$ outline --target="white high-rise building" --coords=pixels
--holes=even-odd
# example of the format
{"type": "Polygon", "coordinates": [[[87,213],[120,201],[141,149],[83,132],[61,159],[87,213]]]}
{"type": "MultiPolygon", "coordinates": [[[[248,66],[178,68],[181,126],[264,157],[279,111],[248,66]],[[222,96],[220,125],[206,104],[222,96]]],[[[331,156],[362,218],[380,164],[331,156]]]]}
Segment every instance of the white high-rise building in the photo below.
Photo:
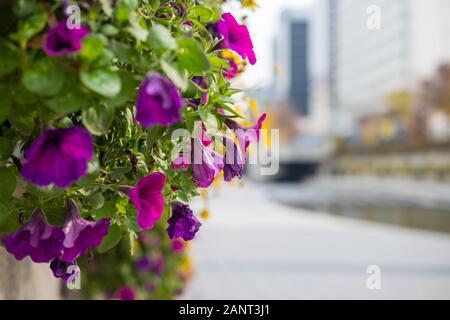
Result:
{"type": "Polygon", "coordinates": [[[432,75],[439,64],[450,61],[450,0],[329,0],[330,38],[330,67],[331,103],[332,111],[331,124],[334,132],[345,135],[350,134],[357,118],[368,114],[378,112],[385,94],[394,90],[413,87],[419,81],[432,75]]]}

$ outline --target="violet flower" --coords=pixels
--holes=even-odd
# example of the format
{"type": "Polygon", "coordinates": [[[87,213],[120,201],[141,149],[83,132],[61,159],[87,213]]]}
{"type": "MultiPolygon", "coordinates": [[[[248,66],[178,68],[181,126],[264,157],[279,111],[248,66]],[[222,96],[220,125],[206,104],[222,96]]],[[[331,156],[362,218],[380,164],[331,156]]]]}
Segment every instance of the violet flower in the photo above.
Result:
{"type": "Polygon", "coordinates": [[[62,261],[69,262],[73,261],[81,255],[83,255],[88,248],[94,248],[100,245],[103,239],[107,234],[109,230],[110,218],[103,218],[97,221],[89,221],[82,218],[76,205],[73,200],[68,199],[67,203],[68,207],[68,217],[65,225],[63,229],[65,236],[63,244],[63,253],[60,258],[62,261]]]}
{"type": "Polygon", "coordinates": [[[193,179],[198,187],[203,188],[208,188],[212,183],[216,177],[222,170],[224,166],[223,160],[223,156],[219,154],[211,149],[205,146],[200,138],[196,138],[192,140],[192,175],[193,179]]]}
{"type": "Polygon", "coordinates": [[[153,72],[148,74],[146,78],[141,85],[136,106],[136,121],[145,128],[157,125],[167,126],[172,125],[181,121],[181,109],[184,103],[179,92],[172,81],[158,73],[153,72]]]}
{"type": "Polygon", "coordinates": [[[179,202],[172,202],[172,214],[168,221],[169,225],[167,229],[168,234],[171,239],[180,237],[187,241],[192,240],[199,229],[201,224],[193,214],[192,210],[190,209],[188,205],[185,205],[179,202]]]}
{"type": "Polygon", "coordinates": [[[64,188],[72,184],[87,173],[88,161],[92,159],[94,150],[93,140],[89,133],[84,129],[79,127],[72,127],[61,129],[50,129],[41,134],[28,149],[24,152],[25,160],[21,172],[22,176],[30,182],[39,186],[45,186],[54,183],[60,188],[64,188]]]}
{"type": "Polygon", "coordinates": [[[221,44],[222,48],[227,48],[232,50],[239,54],[243,59],[248,58],[250,64],[254,65],[256,62],[256,58],[255,54],[253,50],[253,46],[251,38],[248,30],[245,25],[240,25],[236,20],[231,13],[224,13],[221,18],[217,23],[217,28],[218,32],[223,38],[221,44]]]}
{"type": "Polygon", "coordinates": [[[152,263],[150,259],[146,256],[142,256],[141,258],[137,260],[135,264],[138,271],[144,273],[150,271],[152,267],[152,263]]]}
{"type": "Polygon", "coordinates": [[[175,170],[183,169],[181,170],[186,171],[189,169],[190,160],[190,156],[185,154],[181,154],[175,158],[170,166],[175,170]]]}
{"type": "Polygon", "coordinates": [[[228,182],[232,180],[235,177],[241,178],[243,171],[245,167],[245,149],[239,143],[239,147],[231,138],[224,137],[224,143],[226,150],[224,157],[225,161],[224,168],[224,180],[228,182]]]}
{"type": "Polygon", "coordinates": [[[2,241],[7,251],[13,255],[14,255],[17,260],[21,260],[25,257],[29,255],[34,262],[38,263],[49,262],[60,255],[64,238],[64,234],[62,230],[47,223],[44,215],[41,209],[36,209],[28,223],[12,233],[3,237],[2,241]]]}
{"type": "Polygon", "coordinates": [[[225,123],[229,129],[233,130],[237,138],[239,143],[244,147],[244,153],[248,147],[251,142],[258,142],[260,138],[260,131],[263,123],[266,118],[266,112],[260,116],[255,125],[248,127],[243,126],[231,119],[225,119],[225,123]]]}
{"type": "Polygon", "coordinates": [[[234,78],[237,74],[239,72],[239,68],[234,59],[227,59],[230,67],[223,70],[223,75],[226,80],[230,80],[234,78]]]}
{"type": "Polygon", "coordinates": [[[50,268],[55,278],[60,278],[65,282],[67,282],[68,278],[72,275],[72,273],[68,273],[68,268],[71,266],[76,266],[76,261],[66,262],[57,258],[53,260],[52,260],[50,264],[50,268]]]}
{"type": "Polygon", "coordinates": [[[137,210],[137,221],[139,226],[144,229],[151,229],[154,225],[161,217],[164,207],[164,199],[162,193],[162,191],[165,185],[165,175],[160,172],[155,172],[143,178],[142,178],[134,188],[128,187],[121,187],[120,190],[121,191],[129,196],[131,201],[137,210]]]}
{"type": "Polygon", "coordinates": [[[44,46],[44,50],[47,55],[54,57],[62,56],[66,56],[81,50],[81,39],[88,35],[90,31],[85,25],[81,25],[77,28],[69,29],[67,25],[67,19],[61,21],[54,27],[49,30],[45,40],[44,46]]]}

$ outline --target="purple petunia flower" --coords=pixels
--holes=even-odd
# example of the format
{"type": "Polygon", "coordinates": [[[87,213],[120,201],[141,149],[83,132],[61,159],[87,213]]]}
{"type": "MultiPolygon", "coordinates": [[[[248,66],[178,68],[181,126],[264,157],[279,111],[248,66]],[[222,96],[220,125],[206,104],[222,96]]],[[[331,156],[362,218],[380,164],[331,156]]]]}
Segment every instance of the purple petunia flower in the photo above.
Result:
{"type": "Polygon", "coordinates": [[[29,255],[35,263],[48,262],[60,255],[62,249],[62,245],[64,238],[64,232],[58,228],[47,223],[44,215],[40,209],[36,209],[28,223],[9,235],[4,236],[2,241],[8,252],[14,255],[17,260],[21,260],[25,257],[29,255]]]}
{"type": "Polygon", "coordinates": [[[91,136],[85,129],[78,127],[73,127],[69,128],[48,130],[41,134],[25,152],[25,161],[22,167],[21,173],[23,177],[32,183],[42,187],[53,183],[62,188],[66,187],[74,183],[87,172],[87,162],[92,159],[94,150],[93,141],[91,136]]]}
{"type": "MultiPolygon", "coordinates": [[[[201,88],[205,90],[208,88],[207,77],[205,76],[194,76],[191,80],[201,88]]],[[[201,93],[201,98],[199,102],[201,102],[202,105],[206,105],[208,98],[208,94],[206,91],[201,93]]]]}
{"type": "Polygon", "coordinates": [[[222,170],[224,166],[223,160],[223,156],[216,152],[206,147],[203,142],[201,138],[196,138],[192,140],[192,176],[194,181],[198,187],[202,188],[206,188],[210,186],[215,178],[222,170]]]}
{"type": "Polygon", "coordinates": [[[165,185],[165,175],[160,172],[155,172],[143,178],[142,178],[134,188],[128,187],[122,187],[120,190],[129,196],[131,201],[137,210],[137,221],[139,226],[144,229],[151,229],[154,225],[161,217],[164,207],[164,199],[162,193],[162,191],[165,185]]]}
{"type": "Polygon", "coordinates": [[[230,80],[234,78],[237,74],[239,72],[239,68],[235,61],[232,59],[227,59],[230,67],[223,70],[223,75],[226,80],[230,80]]]}
{"type": "Polygon", "coordinates": [[[44,50],[47,55],[54,57],[62,56],[66,56],[81,50],[81,40],[90,33],[89,29],[85,25],[80,25],[77,29],[76,27],[69,29],[67,25],[67,20],[62,20],[54,27],[49,30],[44,44],[44,50]]]}
{"type": "Polygon", "coordinates": [[[180,238],[176,238],[171,241],[171,248],[173,252],[178,253],[182,252],[184,249],[184,244],[183,240],[179,239],[180,238]]]}
{"type": "Polygon", "coordinates": [[[118,293],[118,298],[121,300],[136,300],[136,293],[134,288],[130,287],[124,287],[120,289],[118,293]]]}
{"type": "Polygon", "coordinates": [[[182,169],[183,171],[187,171],[189,169],[190,159],[189,155],[183,154],[181,154],[174,159],[171,165],[173,169],[177,170],[182,169]]]}
{"type": "Polygon", "coordinates": [[[232,180],[235,177],[241,178],[243,171],[245,167],[245,152],[244,148],[240,145],[236,144],[231,138],[224,137],[224,143],[226,150],[224,158],[225,160],[224,169],[224,180],[228,182],[232,180]]]}
{"type": "Polygon", "coordinates": [[[165,267],[165,261],[163,256],[158,256],[152,263],[152,271],[157,275],[161,275],[165,267]]]}
{"type": "Polygon", "coordinates": [[[145,128],[157,125],[167,126],[172,125],[181,121],[181,109],[184,103],[179,92],[171,80],[157,73],[153,72],[148,74],[145,80],[141,85],[136,106],[137,110],[136,117],[136,121],[145,128]]]}
{"type": "Polygon", "coordinates": [[[63,229],[65,236],[63,244],[63,253],[60,258],[62,261],[69,262],[74,260],[84,253],[89,248],[93,248],[99,246],[103,239],[107,234],[109,230],[110,218],[103,218],[97,221],[89,221],[82,218],[76,205],[73,200],[68,199],[67,203],[68,207],[68,217],[65,225],[63,229]]]}
{"type": "Polygon", "coordinates": [[[152,263],[150,259],[146,256],[142,256],[141,258],[136,261],[136,269],[140,272],[144,273],[150,271],[152,267],[152,263]]]}
{"type": "Polygon", "coordinates": [[[263,123],[266,118],[266,112],[259,117],[257,123],[253,126],[245,127],[230,119],[225,119],[225,123],[227,127],[234,131],[239,143],[244,147],[243,151],[245,152],[251,142],[258,142],[260,138],[260,131],[263,123]]]}
{"type": "Polygon", "coordinates": [[[224,13],[221,18],[217,23],[217,28],[218,32],[223,38],[221,44],[222,48],[227,48],[232,50],[239,54],[243,59],[248,58],[250,64],[254,65],[256,62],[256,58],[255,54],[253,50],[253,46],[251,38],[248,30],[245,25],[240,25],[236,20],[231,13],[224,13]]]}
{"type": "Polygon", "coordinates": [[[188,205],[185,205],[179,202],[172,202],[172,214],[168,221],[169,225],[167,229],[168,234],[171,239],[180,237],[187,241],[192,240],[199,229],[201,224],[193,214],[192,210],[190,209],[188,205]]]}
{"type": "Polygon", "coordinates": [[[68,278],[73,274],[68,272],[68,268],[71,266],[77,266],[76,261],[66,262],[57,258],[53,260],[52,260],[50,264],[50,268],[52,271],[55,278],[60,278],[65,282],[67,282],[68,278]]]}

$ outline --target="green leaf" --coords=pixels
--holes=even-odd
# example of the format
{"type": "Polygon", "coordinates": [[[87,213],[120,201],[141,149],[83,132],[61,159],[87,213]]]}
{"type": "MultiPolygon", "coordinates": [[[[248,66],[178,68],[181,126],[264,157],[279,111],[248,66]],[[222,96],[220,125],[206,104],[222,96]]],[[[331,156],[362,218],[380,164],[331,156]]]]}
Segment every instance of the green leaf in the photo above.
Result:
{"type": "Polygon", "coordinates": [[[177,48],[177,44],[175,39],[172,36],[169,30],[165,27],[159,24],[155,24],[151,29],[148,36],[148,41],[152,48],[159,50],[160,49],[166,49],[173,50],[177,48]]]}
{"type": "Polygon", "coordinates": [[[44,104],[49,108],[56,112],[61,113],[70,113],[78,111],[87,106],[90,102],[89,97],[81,90],[76,74],[69,74],[73,76],[67,76],[62,90],[64,93],[48,99],[44,100],[44,104]]]}
{"type": "Polygon", "coordinates": [[[121,88],[120,92],[116,96],[112,98],[108,98],[104,100],[108,105],[115,107],[121,106],[132,99],[136,96],[137,87],[139,86],[139,81],[137,81],[133,74],[126,72],[119,72],[121,79],[121,88]]]}
{"type": "Polygon", "coordinates": [[[113,248],[118,244],[122,237],[122,230],[115,224],[114,224],[110,226],[109,231],[107,235],[103,240],[99,247],[98,246],[98,251],[101,253],[105,252],[113,248]]]}
{"type": "Polygon", "coordinates": [[[0,235],[12,232],[13,231],[18,229],[20,225],[17,218],[16,219],[14,215],[12,215],[5,204],[0,203],[0,235]]]}
{"type": "Polygon", "coordinates": [[[138,0],[119,0],[116,6],[115,12],[115,16],[117,20],[122,21],[126,21],[128,20],[130,15],[136,8],[138,4],[138,0]]]}
{"type": "Polygon", "coordinates": [[[92,134],[97,135],[101,135],[107,132],[112,123],[114,116],[115,111],[113,107],[105,105],[101,105],[93,107],[86,110],[83,110],[82,115],[82,121],[84,125],[92,134]]]}
{"type": "Polygon", "coordinates": [[[101,192],[98,192],[91,195],[87,198],[87,200],[92,209],[94,209],[94,210],[102,208],[105,202],[104,198],[101,192]]]}
{"type": "Polygon", "coordinates": [[[33,117],[29,115],[24,114],[26,115],[19,113],[21,112],[16,112],[11,115],[8,118],[12,125],[14,127],[18,130],[24,135],[29,137],[32,133],[35,125],[33,117]]]}
{"type": "Polygon", "coordinates": [[[32,15],[25,19],[19,19],[18,30],[17,32],[10,37],[17,41],[23,45],[31,38],[42,30],[46,25],[48,20],[48,16],[46,12],[41,6],[36,6],[35,11],[32,15]]]}
{"type": "Polygon", "coordinates": [[[195,73],[208,71],[210,68],[210,64],[209,60],[200,44],[196,40],[189,38],[184,38],[179,41],[180,52],[178,55],[178,59],[180,67],[185,69],[190,72],[195,73]]]}
{"type": "Polygon", "coordinates": [[[94,209],[90,211],[91,216],[95,219],[97,220],[106,217],[112,217],[116,211],[115,204],[115,202],[113,201],[105,201],[102,207],[98,209],[94,209]]]}
{"type": "Polygon", "coordinates": [[[13,151],[14,145],[12,140],[5,138],[0,136],[0,161],[2,161],[8,159],[11,155],[13,151]]]}
{"type": "Polygon", "coordinates": [[[212,10],[206,7],[202,6],[196,6],[192,8],[189,15],[190,19],[192,19],[196,20],[200,22],[208,22],[212,19],[213,15],[213,14],[212,10]]]}
{"type": "Polygon", "coordinates": [[[0,77],[8,74],[14,71],[19,65],[18,52],[17,48],[11,43],[5,40],[0,39],[0,77]]]}
{"type": "Polygon", "coordinates": [[[103,37],[97,34],[91,34],[82,39],[82,48],[80,52],[81,57],[90,61],[94,60],[95,59],[100,56],[104,48],[104,42],[103,37]]]}
{"type": "Polygon", "coordinates": [[[33,93],[44,96],[51,96],[55,95],[60,91],[63,86],[64,82],[64,74],[56,60],[49,58],[43,58],[32,65],[24,74],[22,81],[26,89],[33,93]]]}
{"type": "Polygon", "coordinates": [[[90,70],[82,69],[80,75],[81,81],[87,88],[96,93],[106,97],[113,97],[119,93],[121,89],[121,80],[119,74],[116,72],[111,71],[107,69],[98,69],[90,70]]]}
{"type": "Polygon", "coordinates": [[[8,117],[10,114],[12,106],[12,99],[7,89],[5,88],[0,87],[0,99],[1,103],[0,110],[0,124],[4,122],[8,117]]]}
{"type": "Polygon", "coordinates": [[[187,90],[188,88],[188,79],[186,73],[182,70],[176,65],[174,64],[170,64],[164,60],[161,60],[161,67],[162,69],[169,78],[173,81],[175,85],[181,89],[183,91],[187,90]]]}
{"type": "Polygon", "coordinates": [[[151,146],[159,140],[163,135],[165,131],[165,127],[158,126],[154,126],[148,129],[147,130],[147,143],[150,147],[151,146]]]}
{"type": "Polygon", "coordinates": [[[0,199],[1,201],[5,201],[11,198],[16,188],[16,178],[12,170],[6,167],[2,167],[1,169],[0,167],[0,199]]]}

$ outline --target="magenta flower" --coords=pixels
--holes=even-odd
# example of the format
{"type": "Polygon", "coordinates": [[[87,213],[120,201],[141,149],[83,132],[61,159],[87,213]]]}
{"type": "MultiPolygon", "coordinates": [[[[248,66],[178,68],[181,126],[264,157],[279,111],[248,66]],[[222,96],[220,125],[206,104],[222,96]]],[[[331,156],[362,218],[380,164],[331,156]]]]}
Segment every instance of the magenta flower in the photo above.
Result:
{"type": "Polygon", "coordinates": [[[173,160],[171,167],[176,170],[182,169],[183,171],[187,171],[189,168],[190,161],[189,156],[185,154],[182,154],[173,160]]]}
{"type": "Polygon", "coordinates": [[[260,131],[263,123],[266,118],[266,112],[260,116],[260,117],[255,125],[249,127],[245,127],[230,119],[225,119],[225,124],[233,131],[237,138],[239,143],[244,147],[243,151],[245,152],[251,142],[258,142],[260,138],[260,131]]]}
{"type": "Polygon", "coordinates": [[[224,143],[226,150],[224,157],[225,161],[224,168],[224,180],[228,182],[232,180],[235,177],[241,178],[243,171],[245,167],[245,152],[244,148],[240,145],[236,144],[232,139],[224,137],[224,143]]]}
{"type": "Polygon", "coordinates": [[[38,263],[45,262],[49,262],[59,256],[61,252],[64,235],[63,231],[56,227],[48,224],[41,209],[36,209],[28,223],[9,235],[4,236],[2,241],[8,252],[15,256],[18,261],[29,255],[34,262],[38,263]]]}
{"type": "Polygon", "coordinates": [[[137,108],[136,121],[145,128],[157,125],[167,126],[172,125],[181,121],[181,109],[183,106],[183,100],[173,82],[167,78],[157,73],[153,72],[147,75],[139,90],[139,94],[136,107],[137,108]]]}
{"type": "Polygon", "coordinates": [[[239,72],[239,68],[235,61],[232,59],[227,59],[230,67],[223,70],[223,75],[226,80],[230,80],[234,78],[237,74],[239,72]]]}
{"type": "Polygon", "coordinates": [[[135,188],[125,187],[121,188],[122,191],[129,196],[131,201],[137,210],[137,221],[139,226],[144,229],[151,229],[154,225],[161,217],[164,207],[164,199],[162,193],[162,191],[165,185],[165,175],[160,172],[155,172],[141,179],[138,183],[135,188]]]}
{"type": "Polygon", "coordinates": [[[118,298],[121,300],[136,300],[136,293],[134,288],[130,287],[124,287],[120,289],[118,293],[118,298]]]}
{"type": "Polygon", "coordinates": [[[90,31],[86,26],[82,25],[77,28],[69,29],[67,25],[67,20],[62,20],[54,27],[50,29],[45,40],[44,49],[47,55],[55,57],[60,56],[66,56],[81,50],[81,39],[88,35],[90,31]]]}
{"type": "Polygon", "coordinates": [[[256,58],[255,54],[253,50],[253,46],[251,38],[248,30],[245,25],[240,25],[236,20],[231,13],[224,13],[221,18],[217,23],[217,28],[218,32],[223,38],[221,44],[222,48],[227,48],[232,50],[239,54],[243,59],[248,58],[250,64],[254,65],[256,62],[256,58]]]}
{"type": "Polygon", "coordinates": [[[192,176],[194,181],[198,187],[203,188],[208,188],[212,183],[215,178],[222,170],[224,166],[223,160],[223,156],[212,150],[206,147],[202,142],[201,138],[194,138],[192,144],[193,147],[192,152],[192,176]]]}
{"type": "Polygon", "coordinates": [[[48,130],[41,134],[29,148],[25,152],[25,161],[22,167],[21,173],[23,177],[32,183],[42,187],[53,183],[59,187],[64,188],[74,183],[81,177],[86,174],[87,168],[87,162],[92,159],[94,148],[92,138],[85,129],[78,127],[73,127],[69,128],[48,130]]]}
{"type": "Polygon", "coordinates": [[[183,240],[179,239],[180,238],[176,238],[171,241],[171,248],[173,252],[178,253],[182,252],[184,248],[184,244],[183,240]]]}
{"type": "Polygon", "coordinates": [[[63,280],[65,282],[67,282],[68,278],[73,274],[68,272],[68,268],[71,266],[75,266],[76,265],[76,261],[66,262],[57,258],[53,260],[52,260],[50,264],[50,268],[55,278],[59,278],[63,280]]]}
{"type": "Polygon", "coordinates": [[[100,245],[103,239],[107,234],[109,230],[110,218],[103,218],[97,221],[89,221],[82,218],[76,205],[73,200],[68,199],[67,203],[68,209],[68,216],[63,230],[65,234],[65,238],[63,244],[63,253],[60,258],[62,261],[69,262],[73,261],[81,255],[83,255],[88,248],[94,248],[100,245]]]}
{"type": "Polygon", "coordinates": [[[185,205],[179,202],[172,202],[172,214],[168,221],[169,225],[167,229],[168,234],[171,239],[180,237],[187,241],[192,240],[199,229],[201,224],[193,214],[192,210],[190,209],[188,205],[185,205]]]}

